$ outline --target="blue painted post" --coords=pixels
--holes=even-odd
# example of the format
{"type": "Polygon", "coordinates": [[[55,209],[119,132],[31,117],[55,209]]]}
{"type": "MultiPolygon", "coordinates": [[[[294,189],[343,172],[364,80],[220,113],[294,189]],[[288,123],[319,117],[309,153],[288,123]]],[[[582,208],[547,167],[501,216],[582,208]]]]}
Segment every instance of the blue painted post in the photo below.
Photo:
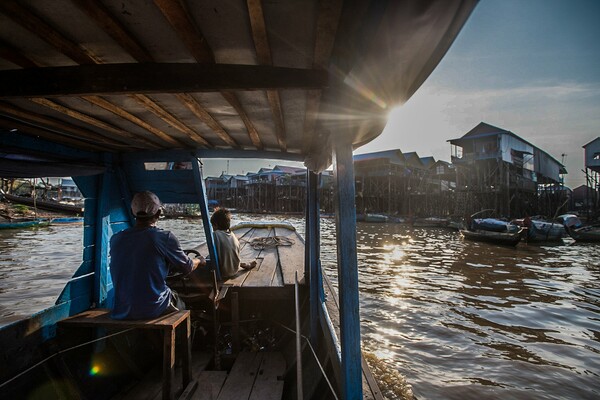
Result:
{"type": "Polygon", "coordinates": [[[307,193],[306,216],[306,238],[307,245],[305,248],[305,280],[309,280],[310,288],[310,337],[313,347],[317,345],[319,322],[320,298],[320,265],[319,261],[320,255],[320,249],[319,202],[318,189],[319,175],[307,170],[307,193]]]}
{"type": "MultiPolygon", "coordinates": [[[[94,262],[95,278],[94,301],[98,307],[107,307],[106,301],[108,296],[109,270],[109,244],[110,236],[109,232],[110,216],[110,198],[109,194],[113,183],[113,177],[112,172],[106,171],[98,178],[96,192],[96,215],[94,216],[95,226],[95,243],[94,262]]],[[[106,156],[110,159],[110,154],[106,156]]]]}
{"type": "Polygon", "coordinates": [[[206,190],[199,161],[195,158],[192,158],[192,167],[194,175],[194,182],[199,199],[200,209],[208,247],[210,258],[212,261],[212,267],[215,268],[217,279],[221,280],[218,258],[214,239],[212,226],[210,222],[210,218],[208,206],[208,201],[206,195],[206,190]]]}
{"type": "Polygon", "coordinates": [[[342,361],[342,396],[345,400],[362,399],[362,381],[359,303],[356,239],[355,185],[353,168],[352,145],[343,141],[338,141],[333,151],[334,179],[336,185],[335,196],[337,243],[337,254],[340,306],[340,322],[342,361]]]}

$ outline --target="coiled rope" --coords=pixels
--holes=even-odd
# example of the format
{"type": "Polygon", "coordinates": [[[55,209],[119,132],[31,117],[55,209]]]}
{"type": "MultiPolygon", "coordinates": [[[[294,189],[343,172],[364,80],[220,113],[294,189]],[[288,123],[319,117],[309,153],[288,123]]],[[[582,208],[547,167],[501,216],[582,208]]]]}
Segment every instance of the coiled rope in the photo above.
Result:
{"type": "Polygon", "coordinates": [[[295,242],[294,240],[288,237],[278,236],[267,236],[265,237],[256,237],[250,240],[246,241],[253,249],[258,251],[276,247],[281,246],[292,246],[295,242]]]}

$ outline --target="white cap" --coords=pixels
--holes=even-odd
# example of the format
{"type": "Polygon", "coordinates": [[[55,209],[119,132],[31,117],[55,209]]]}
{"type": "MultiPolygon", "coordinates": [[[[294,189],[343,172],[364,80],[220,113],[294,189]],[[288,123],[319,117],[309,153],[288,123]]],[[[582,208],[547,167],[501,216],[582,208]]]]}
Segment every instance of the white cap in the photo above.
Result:
{"type": "Polygon", "coordinates": [[[146,217],[153,216],[163,207],[158,197],[153,193],[149,191],[143,191],[135,194],[132,200],[131,205],[131,209],[133,213],[136,217],[146,217]]]}

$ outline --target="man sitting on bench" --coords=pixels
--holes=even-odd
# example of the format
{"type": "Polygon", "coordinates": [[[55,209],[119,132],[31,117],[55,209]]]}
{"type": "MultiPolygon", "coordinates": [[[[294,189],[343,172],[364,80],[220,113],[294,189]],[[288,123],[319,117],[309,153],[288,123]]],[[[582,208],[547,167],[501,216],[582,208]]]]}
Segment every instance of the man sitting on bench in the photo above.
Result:
{"type": "Polygon", "coordinates": [[[176,295],[167,285],[165,279],[171,267],[187,274],[206,262],[203,257],[191,259],[184,253],[176,237],[169,231],[157,228],[156,224],[161,214],[162,204],[154,193],[147,191],[135,194],[130,207],[136,219],[135,226],[124,230],[112,236],[110,243],[110,254],[111,258],[110,271],[114,288],[114,307],[110,316],[115,319],[152,319],[169,312],[176,311],[183,305],[178,300],[176,295]]]}

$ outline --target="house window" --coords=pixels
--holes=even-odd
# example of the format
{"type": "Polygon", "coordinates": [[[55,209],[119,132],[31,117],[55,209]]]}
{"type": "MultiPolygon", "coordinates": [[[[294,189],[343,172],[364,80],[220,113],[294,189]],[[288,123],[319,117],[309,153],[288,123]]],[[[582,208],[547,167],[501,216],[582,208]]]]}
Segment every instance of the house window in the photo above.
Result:
{"type": "Polygon", "coordinates": [[[436,173],[437,175],[441,175],[444,174],[444,166],[441,165],[436,167],[436,173]]]}
{"type": "Polygon", "coordinates": [[[600,152],[598,153],[594,153],[593,158],[595,160],[600,160],[600,152]]]}

